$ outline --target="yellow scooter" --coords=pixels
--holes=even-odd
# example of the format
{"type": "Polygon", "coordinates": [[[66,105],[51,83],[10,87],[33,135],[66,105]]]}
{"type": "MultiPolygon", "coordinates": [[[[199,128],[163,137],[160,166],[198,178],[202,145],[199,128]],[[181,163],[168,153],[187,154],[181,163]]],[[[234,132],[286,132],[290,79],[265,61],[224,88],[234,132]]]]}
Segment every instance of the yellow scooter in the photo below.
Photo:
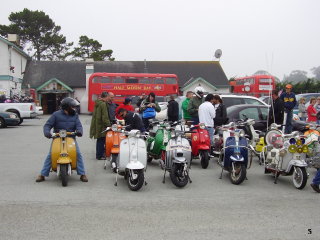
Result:
{"type": "Polygon", "coordinates": [[[71,136],[75,136],[77,134],[74,132],[68,132],[65,130],[60,130],[59,133],[54,133],[52,137],[53,138],[51,150],[51,156],[52,170],[55,171],[62,182],[62,186],[67,186],[68,182],[68,176],[71,176],[72,170],[77,170],[77,157],[75,139],[71,136]]]}

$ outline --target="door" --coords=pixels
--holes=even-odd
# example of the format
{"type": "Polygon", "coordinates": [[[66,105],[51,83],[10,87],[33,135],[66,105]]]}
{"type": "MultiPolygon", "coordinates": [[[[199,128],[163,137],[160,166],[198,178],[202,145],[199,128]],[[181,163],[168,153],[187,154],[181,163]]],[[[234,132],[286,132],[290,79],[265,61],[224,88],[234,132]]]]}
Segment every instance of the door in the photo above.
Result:
{"type": "Polygon", "coordinates": [[[260,116],[261,114],[258,106],[253,106],[251,107],[245,108],[240,111],[239,112],[239,119],[247,119],[245,118],[254,119],[255,121],[254,128],[255,130],[259,130],[261,131],[265,130],[266,126],[266,124],[262,121],[261,120],[260,116]]]}
{"type": "Polygon", "coordinates": [[[56,94],[52,93],[48,93],[47,95],[46,93],[47,99],[47,113],[50,114],[51,114],[56,111],[57,104],[56,103],[56,94]]]}

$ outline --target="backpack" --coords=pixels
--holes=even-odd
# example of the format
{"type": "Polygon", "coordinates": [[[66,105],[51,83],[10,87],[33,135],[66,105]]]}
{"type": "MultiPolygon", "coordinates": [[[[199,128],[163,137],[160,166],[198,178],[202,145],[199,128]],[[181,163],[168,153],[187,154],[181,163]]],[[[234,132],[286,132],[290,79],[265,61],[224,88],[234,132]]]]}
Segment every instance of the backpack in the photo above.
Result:
{"type": "Polygon", "coordinates": [[[149,119],[154,118],[156,116],[156,112],[154,108],[150,107],[149,107],[145,109],[142,114],[142,118],[149,119]]]}

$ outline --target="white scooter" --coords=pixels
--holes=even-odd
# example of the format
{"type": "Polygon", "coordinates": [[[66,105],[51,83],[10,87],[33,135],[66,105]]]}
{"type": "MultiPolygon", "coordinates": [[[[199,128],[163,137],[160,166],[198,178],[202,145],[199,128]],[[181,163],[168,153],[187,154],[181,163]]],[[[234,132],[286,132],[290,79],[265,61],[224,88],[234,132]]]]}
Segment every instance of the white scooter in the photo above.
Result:
{"type": "Polygon", "coordinates": [[[138,130],[132,130],[129,132],[125,131],[124,134],[128,136],[127,138],[122,140],[120,146],[120,151],[117,166],[116,173],[117,171],[115,186],[117,186],[118,174],[124,176],[127,181],[129,189],[133,191],[138,191],[142,187],[145,182],[145,186],[147,184],[145,180],[144,173],[146,171],[147,163],[147,154],[146,145],[145,141],[141,137],[141,132],[138,130]]]}

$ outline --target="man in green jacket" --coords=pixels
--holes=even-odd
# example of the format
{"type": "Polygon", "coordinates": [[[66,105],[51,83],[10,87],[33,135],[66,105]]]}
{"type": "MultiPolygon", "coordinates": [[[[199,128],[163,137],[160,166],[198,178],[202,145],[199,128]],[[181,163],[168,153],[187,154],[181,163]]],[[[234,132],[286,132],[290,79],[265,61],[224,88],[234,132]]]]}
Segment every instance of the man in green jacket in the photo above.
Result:
{"type": "Polygon", "coordinates": [[[191,119],[191,117],[187,110],[190,99],[193,97],[193,93],[192,91],[188,91],[186,95],[186,99],[182,102],[182,107],[181,105],[183,112],[183,117],[185,120],[186,121],[190,121],[191,119]]]}
{"type": "Polygon", "coordinates": [[[198,113],[199,107],[204,101],[203,94],[204,96],[204,90],[203,88],[199,86],[200,87],[196,87],[194,92],[196,96],[193,97],[189,102],[187,110],[190,115],[194,125],[200,124],[199,123],[199,117],[198,113]]]}
{"type": "Polygon", "coordinates": [[[107,92],[102,92],[101,97],[97,100],[95,101],[95,105],[93,114],[90,127],[90,138],[92,138],[97,139],[96,146],[96,159],[99,160],[105,160],[105,148],[106,132],[102,133],[102,132],[106,127],[111,126],[111,125],[109,117],[107,104],[108,94],[107,92]]]}

